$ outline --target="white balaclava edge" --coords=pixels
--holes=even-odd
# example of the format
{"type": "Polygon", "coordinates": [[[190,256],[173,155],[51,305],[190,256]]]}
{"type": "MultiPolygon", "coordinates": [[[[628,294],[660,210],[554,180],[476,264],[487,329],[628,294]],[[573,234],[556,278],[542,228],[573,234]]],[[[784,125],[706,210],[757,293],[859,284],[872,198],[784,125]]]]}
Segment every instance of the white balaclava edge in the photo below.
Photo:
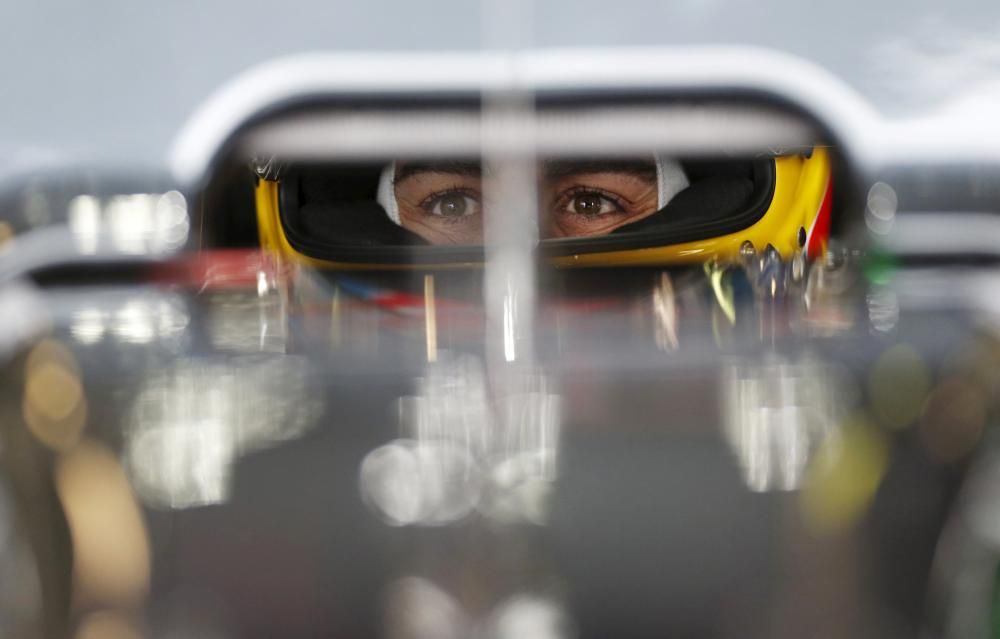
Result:
{"type": "MultiPolygon", "coordinates": [[[[675,160],[657,155],[655,161],[658,195],[657,210],[661,209],[681,191],[688,186],[689,182],[684,171],[679,162],[675,160]]],[[[386,212],[387,216],[397,225],[401,225],[398,203],[395,196],[394,184],[395,180],[395,162],[391,162],[383,169],[378,183],[376,199],[386,212]]]]}
{"type": "Polygon", "coordinates": [[[397,225],[401,225],[399,210],[394,188],[396,162],[390,162],[382,171],[379,180],[376,195],[377,203],[382,206],[389,218],[397,225]]]}

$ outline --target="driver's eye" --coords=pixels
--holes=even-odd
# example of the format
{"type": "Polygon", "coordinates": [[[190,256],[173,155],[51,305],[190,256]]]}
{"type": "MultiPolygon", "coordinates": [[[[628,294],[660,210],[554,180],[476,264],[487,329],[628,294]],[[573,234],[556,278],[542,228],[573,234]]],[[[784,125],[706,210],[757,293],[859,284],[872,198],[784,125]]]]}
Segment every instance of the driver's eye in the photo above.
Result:
{"type": "Polygon", "coordinates": [[[620,205],[612,199],[597,192],[586,192],[578,194],[572,198],[567,208],[572,212],[579,215],[591,217],[616,212],[621,210],[620,205]]]}
{"type": "Polygon", "coordinates": [[[449,218],[458,218],[478,214],[480,206],[478,199],[467,193],[454,191],[434,196],[425,202],[422,206],[429,214],[449,218]]]}

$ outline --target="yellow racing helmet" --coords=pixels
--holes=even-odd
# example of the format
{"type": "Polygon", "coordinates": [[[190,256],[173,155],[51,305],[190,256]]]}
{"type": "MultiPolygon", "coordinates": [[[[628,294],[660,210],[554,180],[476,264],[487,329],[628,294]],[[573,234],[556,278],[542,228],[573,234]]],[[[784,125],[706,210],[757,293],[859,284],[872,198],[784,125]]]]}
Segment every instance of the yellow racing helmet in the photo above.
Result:
{"type": "MultiPolygon", "coordinates": [[[[830,230],[832,185],[830,153],[826,147],[818,146],[798,152],[746,159],[701,159],[676,162],[683,170],[683,184],[664,199],[662,181],[656,210],[603,233],[577,237],[541,238],[538,252],[556,266],[656,266],[735,260],[749,252],[760,252],[772,247],[784,260],[800,254],[813,259],[825,253],[830,230]]],[[[331,269],[386,269],[471,266],[482,262],[482,244],[440,245],[413,231],[386,197],[387,163],[334,164],[306,163],[298,165],[271,160],[256,163],[255,203],[261,248],[281,261],[331,269]]],[[[466,215],[470,209],[454,197],[443,205],[466,215]]]]}

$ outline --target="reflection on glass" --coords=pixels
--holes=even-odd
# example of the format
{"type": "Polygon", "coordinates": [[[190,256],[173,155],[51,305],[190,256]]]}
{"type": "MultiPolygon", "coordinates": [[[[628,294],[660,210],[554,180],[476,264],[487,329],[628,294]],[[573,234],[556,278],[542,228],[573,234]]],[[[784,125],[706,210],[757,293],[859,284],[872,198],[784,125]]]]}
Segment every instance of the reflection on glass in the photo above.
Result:
{"type": "Polygon", "coordinates": [[[461,639],[470,635],[471,629],[471,621],[454,598],[431,581],[422,577],[410,576],[396,580],[388,586],[385,597],[386,605],[385,615],[388,639],[461,639]]]}
{"type": "Polygon", "coordinates": [[[418,392],[414,396],[402,398],[400,402],[400,416],[403,433],[414,440],[422,442],[441,441],[452,443],[477,458],[485,456],[492,446],[493,429],[485,373],[481,361],[473,356],[449,356],[444,352],[439,352],[440,361],[427,367],[425,375],[418,380],[418,392]]]}
{"type": "Polygon", "coordinates": [[[661,273],[658,282],[653,290],[652,301],[652,309],[655,322],[655,339],[657,346],[660,350],[669,351],[676,350],[679,345],[677,333],[678,314],[677,303],[671,278],[668,273],[661,273]]]}
{"type": "Polygon", "coordinates": [[[866,295],[866,301],[871,328],[878,333],[887,333],[893,330],[898,322],[900,313],[899,301],[896,293],[886,286],[873,286],[872,290],[866,295]]]}
{"type": "Polygon", "coordinates": [[[83,308],[75,313],[70,327],[70,331],[77,341],[83,344],[88,345],[96,343],[100,341],[104,335],[106,330],[105,321],[105,313],[99,308],[83,308]]]}
{"type": "Polygon", "coordinates": [[[257,290],[253,292],[241,291],[219,291],[207,294],[211,301],[207,304],[209,337],[214,349],[239,353],[265,352],[272,353],[284,353],[286,349],[286,315],[278,290],[268,284],[264,273],[259,273],[257,290]]]}
{"type": "Polygon", "coordinates": [[[559,397],[551,392],[544,377],[523,375],[521,389],[499,398],[488,395],[485,373],[481,361],[471,356],[452,356],[442,351],[439,361],[428,364],[427,374],[418,381],[419,394],[399,399],[403,437],[371,451],[362,462],[359,479],[362,493],[368,503],[391,525],[438,525],[458,521],[476,509],[493,518],[506,521],[543,522],[549,486],[555,478],[561,413],[559,397]]]}
{"type": "Polygon", "coordinates": [[[775,356],[770,361],[730,365],[724,375],[724,410],[727,438],[741,465],[748,488],[755,491],[794,490],[800,486],[808,463],[817,447],[835,427],[851,407],[853,399],[846,384],[845,375],[819,361],[808,359],[796,362],[781,360],[775,356]]]}
{"type": "Polygon", "coordinates": [[[75,198],[69,203],[68,212],[68,223],[76,239],[78,250],[84,254],[95,254],[98,248],[101,229],[101,207],[97,198],[89,195],[82,195],[75,198]]]}
{"type": "Polygon", "coordinates": [[[70,311],[69,332],[80,344],[93,345],[110,336],[119,342],[136,345],[146,345],[155,341],[174,340],[181,337],[190,320],[184,301],[174,295],[150,294],[129,296],[120,302],[110,300],[98,305],[83,305],[70,311]]]}
{"type": "Polygon", "coordinates": [[[74,198],[68,204],[67,216],[70,229],[74,236],[79,251],[84,254],[95,254],[106,237],[115,250],[128,254],[153,254],[176,250],[188,240],[189,220],[186,200],[178,191],[171,191],[163,194],[149,193],[117,195],[104,199],[91,195],[81,195],[74,198]]]}
{"type": "Polygon", "coordinates": [[[439,525],[459,520],[469,514],[479,498],[479,474],[470,455],[459,447],[442,442],[434,443],[400,439],[374,450],[365,457],[361,466],[360,479],[363,495],[383,516],[386,521],[394,525],[439,525]]]}
{"type": "Polygon", "coordinates": [[[496,607],[488,622],[487,636],[497,639],[516,639],[526,637],[537,639],[566,639],[571,636],[569,618],[563,607],[553,600],[536,595],[523,594],[511,597],[496,607]]]}
{"type": "Polygon", "coordinates": [[[307,391],[309,368],[304,358],[282,357],[268,360],[237,359],[230,362],[179,360],[171,367],[149,378],[140,390],[130,413],[127,447],[128,468],[136,488],[146,502],[156,506],[177,508],[221,502],[228,497],[231,465],[239,454],[298,436],[310,425],[320,407],[320,400],[307,391]]]}
{"type": "Polygon", "coordinates": [[[883,235],[889,233],[893,225],[898,204],[898,198],[894,189],[888,184],[881,182],[876,182],[870,189],[868,193],[865,220],[869,230],[876,234],[883,235]]]}

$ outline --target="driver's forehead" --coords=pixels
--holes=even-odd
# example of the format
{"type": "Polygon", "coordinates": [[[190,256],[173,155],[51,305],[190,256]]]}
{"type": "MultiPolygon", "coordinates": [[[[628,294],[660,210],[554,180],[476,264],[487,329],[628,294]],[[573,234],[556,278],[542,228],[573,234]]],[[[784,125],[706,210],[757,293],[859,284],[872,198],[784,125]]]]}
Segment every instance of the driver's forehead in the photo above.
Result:
{"type": "MultiPolygon", "coordinates": [[[[570,176],[612,173],[629,175],[653,181],[656,177],[656,164],[652,158],[590,158],[586,159],[570,159],[540,160],[536,162],[539,178],[554,179],[570,176]]],[[[435,160],[427,161],[415,160],[395,162],[395,181],[399,183],[413,177],[419,177],[431,174],[438,174],[480,178],[490,176],[489,167],[484,168],[482,162],[475,160],[435,160]]]]}
{"type": "Polygon", "coordinates": [[[415,161],[404,161],[395,163],[395,180],[400,182],[409,178],[426,174],[448,174],[473,177],[482,177],[482,162],[471,160],[449,160],[423,161],[417,160],[415,161]]]}

